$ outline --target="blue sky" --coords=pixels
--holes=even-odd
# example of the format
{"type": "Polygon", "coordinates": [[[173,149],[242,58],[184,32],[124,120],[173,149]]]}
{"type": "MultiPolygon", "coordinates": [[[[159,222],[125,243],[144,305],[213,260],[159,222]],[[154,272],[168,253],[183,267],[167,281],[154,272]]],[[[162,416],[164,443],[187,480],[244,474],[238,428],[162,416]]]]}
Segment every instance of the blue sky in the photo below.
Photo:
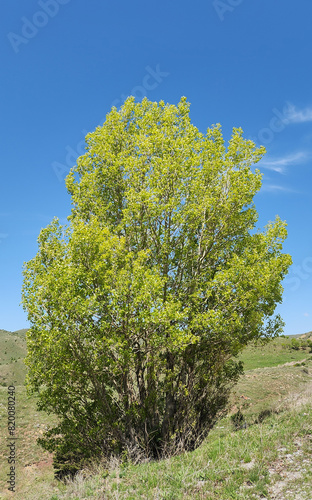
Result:
{"type": "Polygon", "coordinates": [[[106,2],[98,0],[3,0],[0,22],[2,74],[0,100],[1,136],[0,262],[0,328],[12,331],[29,326],[21,306],[22,264],[37,254],[37,235],[56,215],[64,222],[70,211],[70,199],[63,180],[76,159],[83,151],[85,134],[103,122],[112,105],[119,107],[127,96],[133,94],[139,101],[145,94],[150,100],[177,103],[181,96],[186,96],[191,104],[191,120],[203,133],[212,124],[221,123],[225,139],[229,138],[233,127],[242,126],[246,138],[251,138],[267,147],[267,154],[259,166],[264,175],[262,189],[255,200],[259,215],[259,228],[277,215],[288,222],[289,236],[284,249],[292,255],[294,263],[284,284],[284,302],[277,308],[285,320],[285,334],[303,333],[312,329],[311,289],[312,285],[311,187],[312,175],[312,71],[311,67],[312,35],[311,28],[312,0],[253,0],[158,1],[153,3],[139,0],[106,2]]]}

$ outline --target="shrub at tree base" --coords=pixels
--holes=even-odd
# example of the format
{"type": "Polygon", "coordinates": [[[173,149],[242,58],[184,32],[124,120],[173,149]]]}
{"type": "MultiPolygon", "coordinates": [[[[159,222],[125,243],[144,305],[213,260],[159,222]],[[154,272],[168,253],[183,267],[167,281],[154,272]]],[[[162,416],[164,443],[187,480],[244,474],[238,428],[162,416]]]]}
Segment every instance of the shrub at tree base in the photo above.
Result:
{"type": "Polygon", "coordinates": [[[159,458],[184,450],[192,450],[200,444],[216,421],[226,410],[229,392],[243,369],[234,358],[250,340],[268,339],[281,332],[282,320],[273,316],[277,302],[281,301],[283,279],[291,262],[290,257],[282,253],[282,243],[286,236],[285,224],[278,218],[261,232],[255,230],[257,215],[252,199],[261,187],[261,173],[250,169],[264,154],[264,148],[256,148],[252,141],[244,140],[240,129],[235,129],[226,149],[219,124],[202,134],[190,123],[188,102],[183,97],[177,106],[151,102],[144,98],[141,104],[129,98],[118,112],[114,107],[103,124],[86,137],[86,153],[78,159],[66,181],[73,205],[68,227],[62,228],[57,219],[40,232],[38,255],[24,266],[23,303],[31,323],[27,336],[28,390],[39,395],[39,408],[59,416],[59,425],[45,433],[40,442],[46,449],[56,452],[56,466],[66,471],[96,457],[122,454],[130,459],[159,458]]]}

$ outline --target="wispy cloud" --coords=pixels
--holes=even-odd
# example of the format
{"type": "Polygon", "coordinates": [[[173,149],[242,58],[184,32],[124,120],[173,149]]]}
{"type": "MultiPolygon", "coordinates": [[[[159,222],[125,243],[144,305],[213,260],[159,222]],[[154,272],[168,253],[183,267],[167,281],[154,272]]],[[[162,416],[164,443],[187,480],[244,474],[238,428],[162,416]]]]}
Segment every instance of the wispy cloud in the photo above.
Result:
{"type": "Polygon", "coordinates": [[[261,191],[264,192],[264,191],[269,192],[292,193],[296,193],[299,191],[294,190],[294,189],[276,184],[272,184],[264,183],[262,186],[261,191]]]}
{"type": "Polygon", "coordinates": [[[299,123],[312,122],[312,107],[308,107],[301,109],[297,108],[294,104],[288,103],[288,107],[285,111],[284,116],[285,116],[284,121],[286,123],[299,123]]]}
{"type": "Polygon", "coordinates": [[[304,162],[309,159],[311,155],[306,152],[301,151],[296,153],[290,154],[280,158],[263,160],[258,165],[268,169],[285,175],[286,168],[292,165],[297,165],[304,162]]]}

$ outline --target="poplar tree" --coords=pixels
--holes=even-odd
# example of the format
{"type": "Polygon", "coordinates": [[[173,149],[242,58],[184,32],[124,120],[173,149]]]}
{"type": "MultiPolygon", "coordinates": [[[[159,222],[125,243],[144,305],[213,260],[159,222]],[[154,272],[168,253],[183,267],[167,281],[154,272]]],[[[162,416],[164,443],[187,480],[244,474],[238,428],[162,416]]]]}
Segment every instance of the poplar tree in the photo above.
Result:
{"type": "Polygon", "coordinates": [[[265,341],[279,334],[283,325],[281,318],[273,312],[282,298],[282,281],[291,262],[290,256],[282,253],[282,244],[286,237],[286,224],[277,218],[261,230],[256,228],[258,215],[253,200],[261,185],[261,174],[254,166],[266,151],[244,138],[241,129],[235,128],[226,147],[220,125],[212,126],[204,135],[190,122],[188,102],[183,97],[177,106],[147,100],[137,103],[130,96],[119,111],[113,107],[104,124],[86,136],[86,152],[77,161],[66,180],[73,207],[65,228],[55,219],[41,232],[38,239],[38,253],[24,268],[23,301],[31,326],[27,334],[28,391],[37,395],[39,408],[57,415],[59,423],[43,435],[39,442],[48,450],[55,452],[55,466],[64,472],[78,469],[90,458],[123,454],[134,460],[165,457],[180,451],[195,449],[226,410],[230,391],[242,372],[237,356],[249,342],[261,339],[265,341]]]}

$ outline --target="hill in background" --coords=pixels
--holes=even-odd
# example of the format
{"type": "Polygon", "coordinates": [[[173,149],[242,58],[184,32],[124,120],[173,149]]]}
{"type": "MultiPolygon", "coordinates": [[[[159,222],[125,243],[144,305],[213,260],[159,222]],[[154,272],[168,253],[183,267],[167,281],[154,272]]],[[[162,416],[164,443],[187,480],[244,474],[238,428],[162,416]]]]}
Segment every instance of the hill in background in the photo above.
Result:
{"type": "Polygon", "coordinates": [[[9,332],[4,330],[0,330],[0,386],[6,387],[11,384],[16,385],[23,385],[25,380],[26,370],[24,359],[26,355],[26,341],[25,334],[27,330],[23,329],[16,332],[9,332]]]}
{"type": "MultiPolygon", "coordinates": [[[[26,373],[26,368],[24,363],[24,359],[27,353],[26,336],[27,329],[23,329],[13,332],[0,329],[0,386],[6,387],[11,384],[18,385],[24,385],[26,373]]],[[[289,350],[284,348],[288,346],[289,341],[293,338],[300,340],[312,339],[312,331],[302,334],[298,334],[286,337],[281,337],[276,341],[268,345],[272,347],[267,348],[260,345],[251,345],[246,348],[240,357],[244,362],[245,370],[262,367],[275,366],[289,361],[289,350]]],[[[293,360],[299,360],[304,357],[301,351],[297,353],[293,352],[293,360]]]]}

